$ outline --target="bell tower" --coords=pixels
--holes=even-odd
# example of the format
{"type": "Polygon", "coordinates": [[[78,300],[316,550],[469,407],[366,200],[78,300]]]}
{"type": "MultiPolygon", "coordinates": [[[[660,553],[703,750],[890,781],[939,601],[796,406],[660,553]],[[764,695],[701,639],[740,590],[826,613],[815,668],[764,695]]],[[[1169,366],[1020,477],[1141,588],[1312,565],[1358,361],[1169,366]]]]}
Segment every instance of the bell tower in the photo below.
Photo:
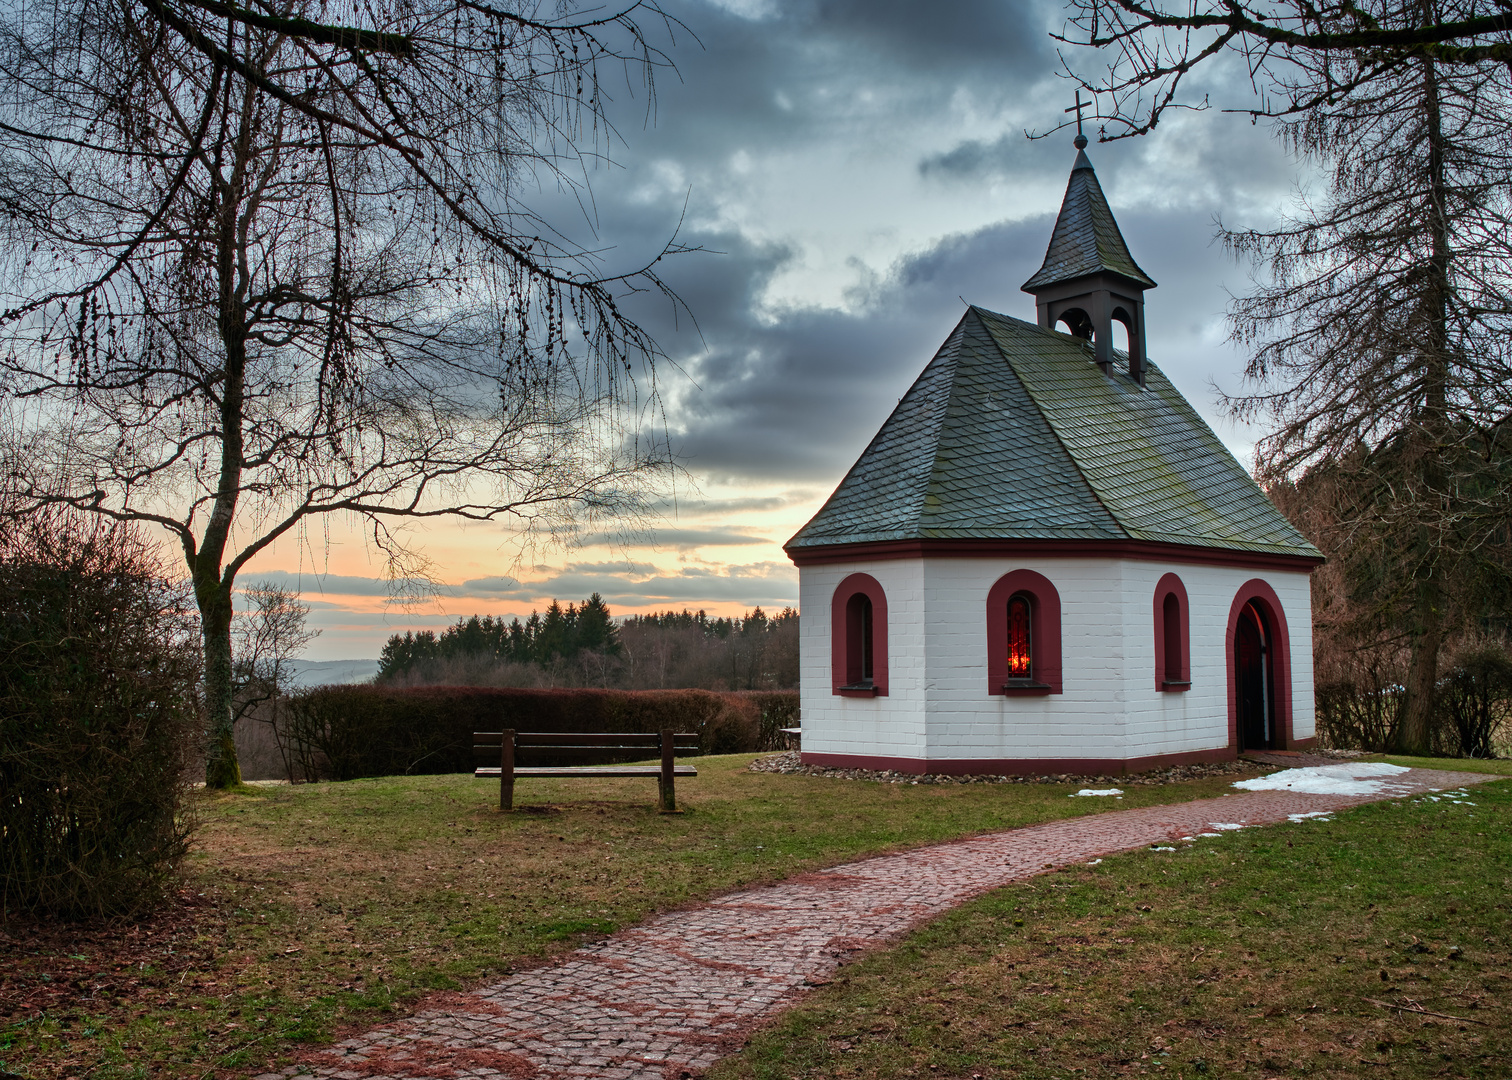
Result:
{"type": "Polygon", "coordinates": [[[1143,387],[1146,350],[1143,293],[1157,285],[1137,265],[1130,254],[1085,151],[1088,140],[1080,131],[1080,114],[1078,110],[1077,155],[1042,268],[1021,287],[1036,297],[1039,326],[1054,330],[1062,323],[1071,334],[1093,342],[1095,361],[1110,376],[1116,372],[1112,330],[1114,321],[1124,324],[1128,337],[1127,375],[1143,387]]]}

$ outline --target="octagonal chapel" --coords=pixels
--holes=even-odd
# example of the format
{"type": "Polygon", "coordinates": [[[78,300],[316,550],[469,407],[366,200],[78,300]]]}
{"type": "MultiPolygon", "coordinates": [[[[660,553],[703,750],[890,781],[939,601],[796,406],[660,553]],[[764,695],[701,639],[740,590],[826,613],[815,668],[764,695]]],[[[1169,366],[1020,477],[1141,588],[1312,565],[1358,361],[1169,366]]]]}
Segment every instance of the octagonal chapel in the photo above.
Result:
{"type": "Polygon", "coordinates": [[[1155,286],[1128,251],[1079,136],[1076,159],[1042,268],[1022,287],[1036,298],[1036,324],[971,306],[823,507],[784,548],[800,570],[802,757],[808,763],[926,773],[1118,772],[1233,758],[1242,750],[1305,748],[1314,738],[1309,574],[1323,557],[1280,513],[1187,401],[1146,356],[1144,294],[1155,286]],[[1127,349],[1113,348],[1113,323],[1127,330],[1127,349]]]}

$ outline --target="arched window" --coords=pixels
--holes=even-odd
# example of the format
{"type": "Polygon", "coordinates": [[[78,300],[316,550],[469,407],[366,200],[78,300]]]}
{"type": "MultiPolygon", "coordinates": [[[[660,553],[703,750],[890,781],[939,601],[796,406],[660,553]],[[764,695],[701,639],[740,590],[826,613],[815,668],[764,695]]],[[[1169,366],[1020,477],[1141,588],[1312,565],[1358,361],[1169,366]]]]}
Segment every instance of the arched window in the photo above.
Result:
{"type": "Polygon", "coordinates": [[[879,582],[871,575],[858,573],[846,576],[833,594],[831,611],[832,693],[842,696],[869,697],[887,695],[887,611],[885,594],[879,582]]]}
{"type": "Polygon", "coordinates": [[[1159,580],[1154,595],[1155,689],[1164,692],[1181,692],[1191,687],[1189,616],[1189,605],[1186,591],[1180,577],[1173,573],[1167,573],[1159,580]]]}
{"type": "Polygon", "coordinates": [[[1007,622],[1007,662],[1009,679],[1031,680],[1033,668],[1032,661],[1033,647],[1031,619],[1032,606],[1031,597],[1021,592],[1013,595],[1008,601],[1007,622]]]}
{"type": "Polygon", "coordinates": [[[1164,641],[1164,680],[1167,685],[1182,682],[1181,647],[1181,616],[1180,603],[1174,594],[1168,592],[1162,601],[1162,634],[1164,641]]]}
{"type": "Polygon", "coordinates": [[[874,616],[872,600],[863,593],[856,593],[848,600],[846,627],[847,660],[846,683],[856,687],[871,687],[874,683],[874,616]]]}
{"type": "Polygon", "coordinates": [[[988,592],[987,600],[988,694],[1013,696],[1057,694],[1062,693],[1060,645],[1060,604],[1058,592],[1047,578],[1031,570],[1015,570],[999,579],[988,592]]]}

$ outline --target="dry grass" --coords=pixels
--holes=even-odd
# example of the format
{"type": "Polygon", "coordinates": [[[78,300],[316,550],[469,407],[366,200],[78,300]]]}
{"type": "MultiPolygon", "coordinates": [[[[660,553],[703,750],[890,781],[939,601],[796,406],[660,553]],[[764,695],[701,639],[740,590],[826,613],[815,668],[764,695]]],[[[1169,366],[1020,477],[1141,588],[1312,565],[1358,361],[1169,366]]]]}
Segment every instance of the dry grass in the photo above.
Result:
{"type": "Polygon", "coordinates": [[[653,782],[633,780],[520,782],[516,799],[528,809],[504,816],[494,809],[497,786],[465,776],[395,778],[203,795],[196,845],[179,901],[150,923],[118,928],[0,924],[0,1066],[36,1079],[242,1076],[307,1046],[407,1010],[425,995],[472,986],[648,916],[752,882],[775,879],[875,852],[1062,817],[1205,797],[1225,791],[1233,776],[1155,787],[1130,787],[1124,801],[1067,799],[1077,785],[897,785],[751,773],[746,756],[698,759],[701,777],[678,784],[686,814],[658,816],[653,782]]]}
{"type": "Polygon", "coordinates": [[[937,921],[893,950],[863,959],[713,1072],[715,1080],[938,1077],[1031,1078],[1158,1076],[1177,1077],[1506,1078],[1512,1055],[1512,783],[1474,788],[1466,801],[1421,799],[1363,806],[1330,820],[1249,830],[1184,846],[1180,851],[1132,853],[1005,888],[937,921]]]}

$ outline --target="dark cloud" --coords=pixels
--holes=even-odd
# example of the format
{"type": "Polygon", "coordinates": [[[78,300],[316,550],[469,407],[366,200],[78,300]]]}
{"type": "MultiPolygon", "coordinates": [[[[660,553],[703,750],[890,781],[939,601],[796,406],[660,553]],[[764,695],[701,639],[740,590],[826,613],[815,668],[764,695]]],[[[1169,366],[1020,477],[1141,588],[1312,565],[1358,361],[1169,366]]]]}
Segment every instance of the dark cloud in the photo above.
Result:
{"type": "Polygon", "coordinates": [[[461,584],[460,590],[470,595],[508,595],[519,589],[521,583],[516,579],[511,577],[499,575],[482,578],[469,579],[461,584]]]}
{"type": "Polygon", "coordinates": [[[505,578],[484,578],[464,582],[457,590],[464,598],[533,602],[547,596],[570,602],[598,593],[612,605],[638,606],[668,604],[733,602],[753,606],[797,604],[797,573],[789,564],[768,562],[724,567],[687,566],[667,573],[650,566],[608,562],[573,564],[556,573],[534,581],[520,582],[505,578]]]}
{"type": "Polygon", "coordinates": [[[788,506],[810,501],[816,493],[809,489],[775,496],[758,496],[735,498],[706,499],[692,495],[662,500],[657,504],[663,511],[675,516],[681,513],[693,516],[709,516],[777,510],[788,506]]]}
{"type": "Polygon", "coordinates": [[[917,168],[925,178],[975,182],[986,180],[997,180],[1020,175],[1032,164],[1032,157],[1027,151],[1027,140],[1022,132],[1014,132],[990,141],[975,139],[962,141],[948,151],[930,155],[920,161],[917,168]]]}
{"type": "Polygon", "coordinates": [[[604,545],[621,548],[668,548],[684,550],[707,546],[738,546],[767,543],[769,538],[756,535],[744,528],[657,528],[642,536],[622,536],[611,533],[596,533],[583,536],[578,541],[584,545],[604,545]]]}
{"type": "Polygon", "coordinates": [[[345,575],[269,570],[250,574],[238,584],[242,591],[252,585],[265,582],[277,585],[283,585],[296,591],[307,591],[330,595],[391,597],[397,594],[429,590],[429,583],[408,578],[393,582],[386,579],[345,575]]]}
{"type": "Polygon", "coordinates": [[[791,22],[810,34],[816,32],[867,51],[889,66],[876,72],[880,76],[895,76],[899,69],[911,72],[940,72],[959,78],[963,68],[979,69],[972,73],[1005,83],[1021,82],[1055,66],[1053,44],[1045,33],[1049,5],[1021,0],[952,0],[948,3],[920,3],[916,0],[818,0],[810,5],[793,4],[791,22]]]}

